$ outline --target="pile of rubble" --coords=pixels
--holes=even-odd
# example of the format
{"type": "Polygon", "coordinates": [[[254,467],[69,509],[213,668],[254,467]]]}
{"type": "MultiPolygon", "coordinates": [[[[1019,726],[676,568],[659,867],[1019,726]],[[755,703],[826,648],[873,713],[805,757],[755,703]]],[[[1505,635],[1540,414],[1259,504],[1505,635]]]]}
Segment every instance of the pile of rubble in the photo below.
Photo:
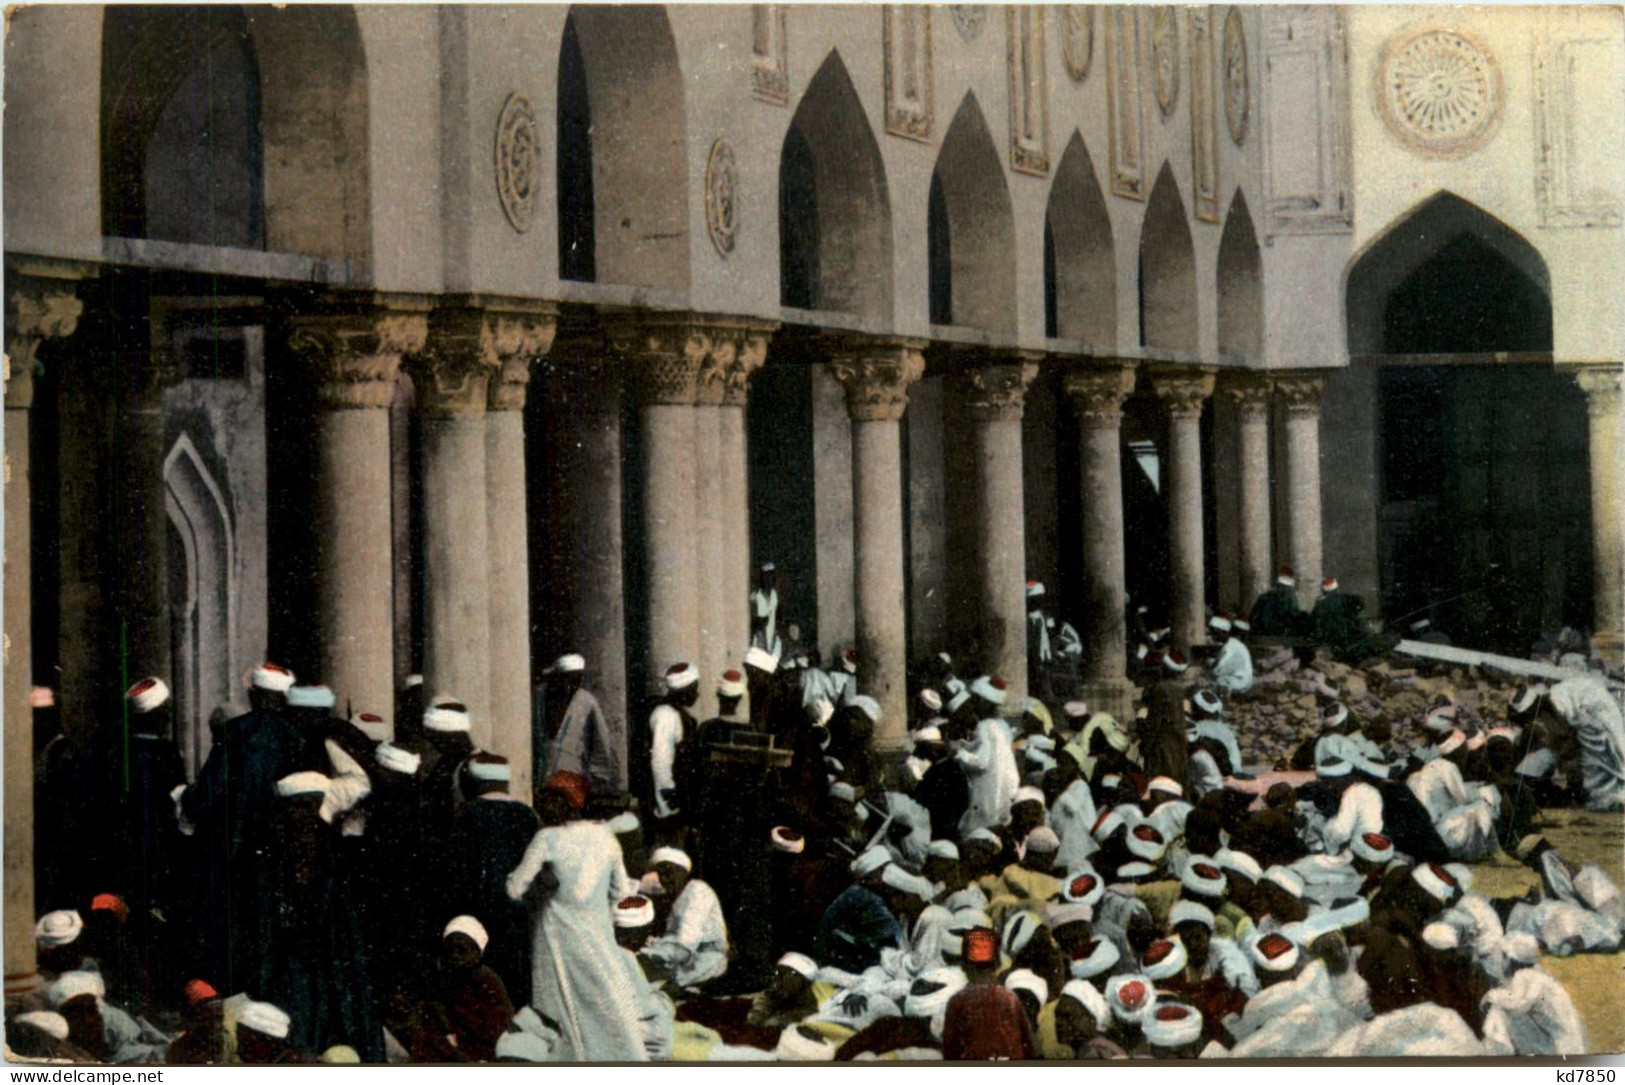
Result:
{"type": "Polygon", "coordinates": [[[1512,676],[1471,666],[1445,666],[1396,654],[1376,655],[1355,667],[1334,661],[1323,652],[1312,667],[1303,670],[1290,649],[1260,649],[1255,658],[1255,686],[1248,695],[1228,698],[1226,713],[1238,738],[1245,764],[1271,766],[1290,756],[1303,739],[1318,733],[1320,708],[1333,700],[1341,700],[1355,717],[1364,721],[1383,714],[1392,726],[1392,750],[1400,756],[1431,741],[1422,727],[1429,706],[1440,693],[1450,693],[1458,702],[1458,723],[1486,728],[1506,721],[1508,699],[1520,680],[1512,676]]]}

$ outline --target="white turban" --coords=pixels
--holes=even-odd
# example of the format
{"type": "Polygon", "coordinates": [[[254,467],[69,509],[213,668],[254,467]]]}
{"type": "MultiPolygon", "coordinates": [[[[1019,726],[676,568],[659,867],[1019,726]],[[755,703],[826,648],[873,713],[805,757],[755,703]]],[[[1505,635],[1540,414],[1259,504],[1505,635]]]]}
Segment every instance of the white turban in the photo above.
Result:
{"type": "Polygon", "coordinates": [[[777,965],[790,969],[810,981],[814,979],[817,971],[817,963],[804,954],[792,951],[785,954],[778,960],[777,965]]]}
{"type": "Polygon", "coordinates": [[[459,933],[465,935],[473,941],[482,953],[488,944],[489,936],[484,926],[475,917],[467,915],[460,915],[449,921],[443,931],[443,938],[447,937],[454,933],[459,933]]]}
{"type": "Polygon", "coordinates": [[[247,1001],[238,1010],[238,1024],[275,1039],[286,1039],[291,1023],[289,1015],[278,1007],[267,1002],[247,1001]]]}
{"type": "Polygon", "coordinates": [[[53,1010],[60,1009],[65,1003],[74,998],[86,995],[94,996],[98,1001],[105,997],[105,986],[100,973],[80,970],[63,973],[52,983],[47,992],[47,1001],[53,1010]]]}
{"type": "Polygon", "coordinates": [[[1013,992],[1026,991],[1035,997],[1040,1008],[1048,1002],[1048,986],[1046,981],[1030,970],[1026,969],[1013,970],[1005,979],[1004,986],[1013,992]]]}
{"type": "Polygon", "coordinates": [[[1071,979],[1063,987],[1060,993],[1060,998],[1070,998],[1084,1007],[1094,1020],[1098,1029],[1104,1029],[1108,1021],[1110,1011],[1103,995],[1094,985],[1083,979],[1071,979]]]}
{"type": "Polygon", "coordinates": [[[138,682],[127,691],[126,696],[130,703],[132,712],[139,715],[148,713],[168,702],[170,698],[170,689],[160,678],[150,677],[138,682]]]}
{"type": "Polygon", "coordinates": [[[285,776],[276,782],[277,796],[285,798],[308,794],[320,794],[324,796],[329,792],[332,782],[326,775],[315,771],[302,771],[285,776]]]}
{"type": "Polygon", "coordinates": [[[417,772],[422,758],[387,741],[380,744],[375,751],[375,758],[380,767],[406,775],[413,775],[417,772]]]}
{"type": "Polygon", "coordinates": [[[285,693],[293,686],[295,679],[293,672],[275,663],[266,662],[250,671],[250,685],[255,688],[281,693],[285,693]]]}
{"type": "Polygon", "coordinates": [[[330,687],[322,685],[294,686],[287,691],[287,702],[290,708],[332,709],[336,703],[336,696],[330,687]]]}
{"type": "Polygon", "coordinates": [[[70,944],[78,938],[84,929],[84,922],[79,912],[75,910],[58,910],[46,914],[37,922],[34,930],[36,942],[40,947],[49,948],[70,944]]]}
{"type": "Polygon", "coordinates": [[[471,729],[471,723],[468,711],[460,702],[447,701],[435,705],[424,713],[423,724],[426,730],[444,733],[468,733],[471,729]]]}
{"type": "Polygon", "coordinates": [[[668,846],[657,848],[650,857],[650,866],[654,867],[662,863],[670,863],[680,867],[686,871],[692,871],[692,860],[684,850],[674,847],[668,846]]]}

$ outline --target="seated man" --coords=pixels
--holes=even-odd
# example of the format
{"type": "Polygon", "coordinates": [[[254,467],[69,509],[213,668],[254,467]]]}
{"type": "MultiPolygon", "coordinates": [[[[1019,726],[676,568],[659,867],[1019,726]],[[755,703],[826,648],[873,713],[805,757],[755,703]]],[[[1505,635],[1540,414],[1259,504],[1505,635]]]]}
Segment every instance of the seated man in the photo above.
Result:
{"type": "Polygon", "coordinates": [[[490,937],[476,918],[464,915],[453,918],[445,928],[438,967],[424,984],[425,1002],[416,1035],[407,1041],[413,1062],[486,1062],[495,1060],[496,1045],[515,1013],[500,976],[481,961],[490,937]]]}
{"type": "Polygon", "coordinates": [[[707,883],[692,877],[692,861],[683,850],[672,847],[661,847],[652,854],[651,863],[668,898],[673,901],[664,932],[653,940],[639,955],[651,979],[667,979],[678,989],[689,989],[723,975],[727,970],[729,949],[727,929],[720,901],[707,883]]]}

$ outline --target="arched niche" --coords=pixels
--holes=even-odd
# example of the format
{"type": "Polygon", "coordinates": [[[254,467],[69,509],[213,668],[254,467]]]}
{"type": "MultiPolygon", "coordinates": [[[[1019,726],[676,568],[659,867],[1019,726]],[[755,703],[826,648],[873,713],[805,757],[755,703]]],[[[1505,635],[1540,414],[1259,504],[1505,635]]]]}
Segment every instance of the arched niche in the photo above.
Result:
{"type": "Polygon", "coordinates": [[[1116,272],[1113,236],[1105,201],[1096,177],[1092,160],[1080,135],[1075,132],[1067,145],[1056,170],[1045,216],[1046,270],[1046,299],[1052,299],[1049,323],[1053,335],[1101,346],[1116,345],[1116,272]]]}
{"type": "Polygon", "coordinates": [[[1003,333],[1016,332],[1015,252],[1013,211],[1001,157],[973,92],[967,93],[944,137],[934,172],[928,208],[928,276],[932,285],[932,323],[945,323],[1003,333]]]}
{"type": "Polygon", "coordinates": [[[1263,311],[1260,251],[1254,227],[1244,195],[1238,189],[1233,197],[1221,237],[1216,268],[1217,326],[1219,351],[1224,354],[1255,360],[1261,358],[1263,343],[1263,311]]]}
{"type": "Polygon", "coordinates": [[[103,230],[110,235],[251,248],[365,262],[371,254],[367,64],[353,8],[337,5],[241,6],[177,5],[107,8],[104,17],[101,90],[103,230]]]}
{"type": "Polygon", "coordinates": [[[558,65],[557,128],[559,271],[561,278],[687,291],[690,282],[687,151],[683,84],[674,40],[664,8],[656,5],[573,5],[567,17],[558,65]]]}
{"type": "Polygon", "coordinates": [[[182,559],[171,572],[175,740],[191,773],[204,763],[210,746],[209,717],[216,709],[233,701],[235,664],[230,652],[235,629],[234,542],[231,516],[221,490],[190,439],[183,433],[164,460],[165,507],[182,559]]]}
{"type": "Polygon", "coordinates": [[[780,169],[781,304],[802,308],[830,310],[886,319],[891,316],[893,292],[891,215],[884,167],[873,131],[839,53],[831,50],[800,101],[782,147],[780,169]]]}
{"type": "Polygon", "coordinates": [[[1141,340],[1142,346],[1191,353],[1197,352],[1199,340],[1196,279],[1193,240],[1180,191],[1168,164],[1164,164],[1153,186],[1143,219],[1140,247],[1140,290],[1141,340]]]}

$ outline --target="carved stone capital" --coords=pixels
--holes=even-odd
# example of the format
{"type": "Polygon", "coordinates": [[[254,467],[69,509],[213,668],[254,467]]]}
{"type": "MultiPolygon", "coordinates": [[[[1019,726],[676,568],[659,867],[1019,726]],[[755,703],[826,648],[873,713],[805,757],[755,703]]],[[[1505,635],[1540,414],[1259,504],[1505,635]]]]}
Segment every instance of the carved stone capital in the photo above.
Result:
{"type": "Polygon", "coordinates": [[[1291,372],[1273,376],[1273,383],[1277,392],[1281,395],[1289,415],[1318,415],[1326,381],[1324,374],[1312,372],[1291,372]]]}
{"type": "Polygon", "coordinates": [[[765,362],[768,340],[778,325],[750,319],[683,314],[617,312],[606,314],[605,329],[611,351],[625,362],[636,375],[644,403],[652,405],[721,405],[733,398],[742,406],[749,376],[765,362]]]}
{"type": "Polygon", "coordinates": [[[84,304],[76,295],[76,284],[70,280],[19,275],[7,284],[5,317],[6,323],[5,353],[0,365],[4,386],[5,409],[28,409],[31,405],[39,344],[49,338],[68,338],[76,329],[84,304]]]}
{"type": "Polygon", "coordinates": [[[1215,373],[1212,369],[1182,367],[1168,369],[1152,370],[1149,374],[1155,394],[1163,401],[1173,418],[1199,418],[1206,400],[1212,395],[1215,384],[1215,373]]]}
{"type": "Polygon", "coordinates": [[[848,338],[836,338],[828,364],[831,372],[845,389],[849,416],[852,421],[899,421],[906,410],[908,387],[923,376],[925,368],[924,349],[926,344],[923,340],[848,338]]]}
{"type": "Polygon", "coordinates": [[[1242,422],[1254,422],[1267,419],[1274,386],[1267,375],[1256,372],[1227,372],[1221,375],[1217,383],[1218,392],[1234,404],[1242,422]]]}
{"type": "Polygon", "coordinates": [[[974,420],[986,422],[1020,421],[1023,416],[1025,392],[1037,375],[1039,366],[1036,358],[1021,355],[1010,361],[1001,360],[964,371],[962,386],[965,404],[974,420]]]}
{"type": "Polygon", "coordinates": [[[298,312],[288,318],[287,344],[316,382],[319,402],[326,409],[388,408],[393,395],[395,380],[404,356],[423,350],[427,333],[427,313],[379,306],[344,307],[298,312]]]}
{"type": "Polygon", "coordinates": [[[1617,364],[1577,366],[1572,375],[1586,397],[1588,415],[1592,420],[1619,419],[1625,393],[1621,383],[1625,380],[1625,366],[1617,364]]]}
{"type": "Polygon", "coordinates": [[[550,348],[555,328],[555,311],[550,304],[523,305],[464,298],[435,310],[429,317],[426,342],[421,352],[407,359],[408,370],[413,377],[419,410],[431,415],[474,414],[490,409],[522,409],[532,361],[550,348]]]}
{"type": "Polygon", "coordinates": [[[1066,370],[1063,380],[1065,390],[1073,400],[1082,425],[1091,429],[1117,429],[1121,426],[1123,404],[1134,389],[1136,380],[1136,367],[1131,364],[1079,367],[1066,370]]]}
{"type": "Polygon", "coordinates": [[[550,309],[546,311],[523,312],[495,311],[488,314],[489,348],[496,354],[500,365],[489,381],[487,407],[490,411],[523,410],[534,361],[546,355],[551,348],[556,332],[556,313],[550,309]]]}

